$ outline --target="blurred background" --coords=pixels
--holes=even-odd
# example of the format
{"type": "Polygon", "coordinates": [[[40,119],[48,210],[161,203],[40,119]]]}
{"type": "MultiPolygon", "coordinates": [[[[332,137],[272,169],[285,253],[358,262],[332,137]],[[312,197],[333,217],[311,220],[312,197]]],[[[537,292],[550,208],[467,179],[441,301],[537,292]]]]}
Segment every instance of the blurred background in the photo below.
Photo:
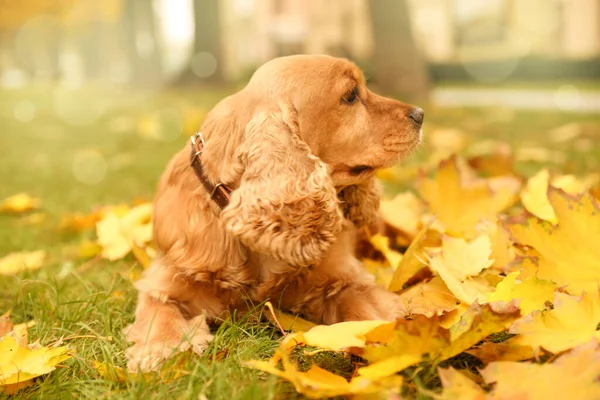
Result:
{"type": "MultiPolygon", "coordinates": [[[[74,210],[88,211],[101,204],[152,198],[158,178],[169,158],[199,126],[206,113],[220,99],[243,86],[257,67],[273,57],[299,53],[325,53],[354,60],[365,72],[371,87],[385,94],[418,104],[426,110],[425,144],[403,167],[408,173],[393,175],[399,186],[408,183],[425,160],[432,164],[451,152],[494,152],[528,163],[534,162],[577,174],[599,168],[600,67],[600,0],[21,0],[0,0],[0,199],[23,191],[40,198],[52,217],[74,210]]],[[[26,245],[7,232],[4,237],[10,248],[26,245]]]]}

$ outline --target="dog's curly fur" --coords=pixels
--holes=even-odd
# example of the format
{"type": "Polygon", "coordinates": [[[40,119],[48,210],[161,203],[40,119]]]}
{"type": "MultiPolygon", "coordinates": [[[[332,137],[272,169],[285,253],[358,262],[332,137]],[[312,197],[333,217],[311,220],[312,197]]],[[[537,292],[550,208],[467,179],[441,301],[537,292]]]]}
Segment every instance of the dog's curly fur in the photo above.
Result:
{"type": "Polygon", "coordinates": [[[127,339],[135,343],[127,352],[130,368],[155,369],[171,352],[191,348],[200,354],[212,338],[207,325],[233,310],[245,310],[250,303],[272,299],[285,310],[300,314],[315,322],[329,324],[342,321],[369,319],[395,319],[404,315],[404,309],[397,296],[376,285],[353,254],[355,229],[371,223],[377,218],[380,190],[374,175],[375,170],[395,164],[420,141],[420,121],[410,116],[413,106],[379,96],[368,90],[361,71],[349,61],[326,56],[306,55],[274,59],[258,69],[244,89],[220,102],[209,114],[201,128],[205,143],[201,161],[208,178],[215,183],[222,182],[233,188],[229,205],[222,210],[213,202],[189,165],[189,145],[185,146],[171,161],[159,184],[154,213],[154,237],[160,254],[136,285],[139,295],[135,323],[127,329],[127,339]]]}

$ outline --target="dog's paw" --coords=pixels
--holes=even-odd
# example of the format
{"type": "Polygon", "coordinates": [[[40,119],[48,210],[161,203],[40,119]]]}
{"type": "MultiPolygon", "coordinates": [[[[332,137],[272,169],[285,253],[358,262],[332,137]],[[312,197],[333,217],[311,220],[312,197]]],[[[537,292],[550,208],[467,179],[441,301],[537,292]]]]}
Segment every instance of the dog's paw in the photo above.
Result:
{"type": "MultiPolygon", "coordinates": [[[[155,337],[150,337],[143,342],[138,341],[126,351],[127,367],[129,371],[156,371],[167,359],[172,357],[179,353],[190,350],[199,355],[203,353],[211,342],[213,338],[204,316],[200,315],[190,320],[178,322],[176,329],[170,332],[156,332],[155,337]]],[[[131,329],[127,332],[131,335],[131,329]]]]}

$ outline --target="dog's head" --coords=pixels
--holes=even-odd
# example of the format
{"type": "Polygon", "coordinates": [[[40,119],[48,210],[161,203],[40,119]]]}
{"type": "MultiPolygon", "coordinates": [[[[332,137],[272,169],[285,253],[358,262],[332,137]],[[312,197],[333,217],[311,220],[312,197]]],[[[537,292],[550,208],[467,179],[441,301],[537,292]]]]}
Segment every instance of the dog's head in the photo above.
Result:
{"type": "Polygon", "coordinates": [[[222,212],[220,217],[227,230],[254,250],[267,253],[295,265],[309,265],[318,261],[340,231],[344,217],[360,226],[370,222],[375,217],[379,202],[379,188],[374,178],[375,170],[394,165],[411,152],[421,139],[422,109],[379,96],[367,89],[362,72],[348,60],[318,55],[303,55],[274,59],[258,69],[244,89],[224,100],[211,111],[202,127],[206,145],[202,160],[211,180],[228,184],[234,188],[230,203],[222,212]]]}

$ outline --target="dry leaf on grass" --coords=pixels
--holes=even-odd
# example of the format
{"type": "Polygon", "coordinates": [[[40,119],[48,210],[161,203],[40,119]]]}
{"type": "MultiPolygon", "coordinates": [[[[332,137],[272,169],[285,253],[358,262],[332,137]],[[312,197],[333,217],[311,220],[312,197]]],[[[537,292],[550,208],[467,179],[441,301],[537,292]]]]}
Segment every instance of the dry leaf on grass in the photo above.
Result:
{"type": "Polygon", "coordinates": [[[504,361],[491,363],[481,371],[486,383],[494,385],[491,395],[491,399],[518,399],[537,400],[560,399],[600,399],[600,383],[597,378],[600,374],[600,349],[598,341],[594,339],[561,356],[550,364],[523,363],[504,361]]]}
{"type": "Polygon", "coordinates": [[[554,309],[542,311],[535,311],[528,316],[514,323],[510,329],[510,333],[519,335],[513,339],[513,344],[529,346],[535,349],[541,347],[551,352],[558,353],[588,342],[593,338],[600,338],[600,332],[596,330],[600,320],[600,296],[597,290],[595,292],[587,293],[577,297],[558,292],[555,294],[554,309]]]}
{"type": "Polygon", "coordinates": [[[26,270],[32,270],[40,268],[43,264],[46,257],[46,253],[43,249],[38,251],[26,252],[19,252],[11,253],[0,259],[0,275],[12,276],[26,270]]]}
{"type": "Polygon", "coordinates": [[[537,278],[552,281],[559,286],[564,286],[567,291],[572,294],[578,294],[584,291],[592,291],[597,290],[600,283],[600,207],[597,201],[588,194],[576,197],[571,196],[557,189],[550,188],[549,193],[549,200],[558,218],[558,224],[554,226],[548,222],[536,217],[518,217],[507,220],[505,224],[515,242],[532,247],[539,253],[538,269],[537,278]]]}
{"type": "Polygon", "coordinates": [[[440,163],[435,179],[421,177],[418,182],[418,190],[420,195],[428,204],[431,210],[439,219],[449,234],[464,235],[468,237],[476,236],[475,225],[482,219],[495,220],[497,214],[512,205],[517,199],[520,182],[517,178],[510,176],[487,179],[468,179],[460,168],[456,156],[440,163]]]}
{"type": "Polygon", "coordinates": [[[33,197],[26,193],[18,193],[7,198],[0,202],[0,213],[14,214],[18,214],[23,213],[39,208],[41,204],[41,200],[33,197]]]}

